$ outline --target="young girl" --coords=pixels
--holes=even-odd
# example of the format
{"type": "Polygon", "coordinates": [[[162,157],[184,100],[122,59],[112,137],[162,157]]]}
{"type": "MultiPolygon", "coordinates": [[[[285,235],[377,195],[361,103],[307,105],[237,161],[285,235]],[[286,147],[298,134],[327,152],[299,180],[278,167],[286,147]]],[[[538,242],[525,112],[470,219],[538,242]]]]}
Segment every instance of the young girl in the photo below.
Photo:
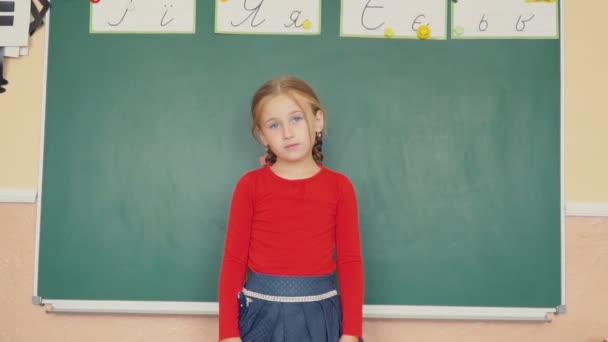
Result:
{"type": "Polygon", "coordinates": [[[357,342],[362,334],[363,277],[357,203],[354,189],[347,177],[322,165],[322,136],[325,120],[325,113],[314,91],[302,80],[291,77],[281,77],[267,82],[258,89],[251,102],[252,132],[267,149],[265,166],[242,175],[234,190],[229,216],[224,252],[219,281],[219,335],[221,342],[357,342]],[[340,295],[336,291],[332,273],[337,269],[340,295]]]}

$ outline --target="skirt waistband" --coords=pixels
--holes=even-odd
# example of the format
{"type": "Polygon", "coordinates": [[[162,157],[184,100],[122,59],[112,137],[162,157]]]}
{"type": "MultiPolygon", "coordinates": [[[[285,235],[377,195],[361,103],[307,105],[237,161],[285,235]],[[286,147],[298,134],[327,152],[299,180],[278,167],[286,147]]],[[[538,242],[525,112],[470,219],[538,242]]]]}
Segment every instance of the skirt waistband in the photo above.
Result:
{"type": "Polygon", "coordinates": [[[280,302],[307,302],[323,300],[337,295],[334,279],[334,275],[316,276],[277,276],[251,272],[245,284],[243,291],[243,295],[264,300],[280,302]]]}

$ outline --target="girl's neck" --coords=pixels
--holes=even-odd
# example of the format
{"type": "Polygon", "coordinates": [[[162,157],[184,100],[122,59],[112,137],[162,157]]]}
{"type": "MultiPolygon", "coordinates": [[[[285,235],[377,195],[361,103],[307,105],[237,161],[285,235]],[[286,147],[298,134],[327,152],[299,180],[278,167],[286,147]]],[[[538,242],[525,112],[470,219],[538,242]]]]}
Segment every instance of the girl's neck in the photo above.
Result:
{"type": "Polygon", "coordinates": [[[296,179],[302,179],[311,177],[320,172],[321,166],[316,163],[312,157],[308,159],[296,162],[290,162],[278,160],[273,164],[270,167],[273,172],[282,178],[295,180],[296,179]]]}

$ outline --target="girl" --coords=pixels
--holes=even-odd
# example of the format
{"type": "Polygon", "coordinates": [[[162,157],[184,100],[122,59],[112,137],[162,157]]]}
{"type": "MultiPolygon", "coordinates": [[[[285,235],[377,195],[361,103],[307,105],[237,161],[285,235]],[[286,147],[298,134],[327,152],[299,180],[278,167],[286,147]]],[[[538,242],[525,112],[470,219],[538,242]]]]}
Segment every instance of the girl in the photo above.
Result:
{"type": "Polygon", "coordinates": [[[219,282],[219,335],[221,342],[357,342],[362,335],[363,277],[357,203],[354,188],[346,176],[322,166],[322,136],[325,120],[325,113],[314,91],[302,80],[291,77],[281,77],[267,82],[258,89],[251,102],[252,132],[267,149],[266,164],[262,167],[244,174],[236,185],[231,204],[219,282]],[[332,274],[337,267],[340,297],[337,293],[332,274]],[[250,270],[245,284],[246,270],[250,270]]]}

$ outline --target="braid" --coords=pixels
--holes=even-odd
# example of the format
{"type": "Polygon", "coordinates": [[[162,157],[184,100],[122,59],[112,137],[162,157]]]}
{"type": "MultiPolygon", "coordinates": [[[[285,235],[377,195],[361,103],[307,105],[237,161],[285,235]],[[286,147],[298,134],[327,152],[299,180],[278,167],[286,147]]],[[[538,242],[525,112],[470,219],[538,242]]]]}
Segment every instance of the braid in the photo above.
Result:
{"type": "Polygon", "coordinates": [[[273,164],[276,162],[277,158],[276,154],[273,153],[269,146],[267,149],[265,159],[266,164],[272,165],[273,164]]]}
{"type": "Polygon", "coordinates": [[[322,164],[323,159],[322,144],[323,146],[322,136],[322,132],[317,132],[315,137],[315,141],[313,146],[312,153],[314,161],[318,164],[322,164]]]}

